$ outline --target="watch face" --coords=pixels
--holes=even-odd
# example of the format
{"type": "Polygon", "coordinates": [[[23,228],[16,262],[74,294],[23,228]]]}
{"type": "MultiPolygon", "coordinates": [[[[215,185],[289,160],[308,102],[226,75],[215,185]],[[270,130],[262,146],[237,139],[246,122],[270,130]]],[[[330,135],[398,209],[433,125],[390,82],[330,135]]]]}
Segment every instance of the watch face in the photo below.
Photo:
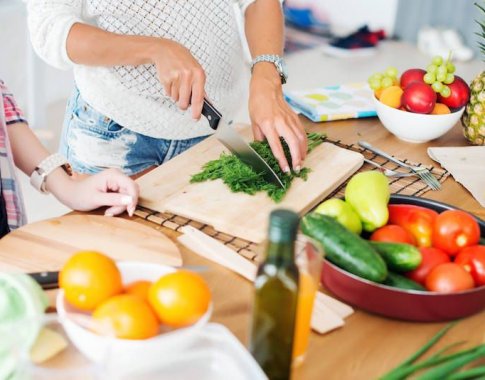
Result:
{"type": "Polygon", "coordinates": [[[281,78],[282,78],[282,82],[283,84],[286,83],[288,76],[287,68],[285,63],[283,59],[279,59],[278,61],[278,65],[281,78]]]}

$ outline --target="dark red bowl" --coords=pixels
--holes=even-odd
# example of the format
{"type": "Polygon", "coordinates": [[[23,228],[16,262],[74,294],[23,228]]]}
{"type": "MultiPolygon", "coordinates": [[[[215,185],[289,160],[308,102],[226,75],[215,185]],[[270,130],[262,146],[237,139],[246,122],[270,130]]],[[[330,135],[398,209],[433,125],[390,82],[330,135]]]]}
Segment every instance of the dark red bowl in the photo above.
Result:
{"type": "MultiPolygon", "coordinates": [[[[444,294],[440,293],[420,291],[404,290],[380,284],[361,278],[346,271],[325,260],[322,273],[322,282],[324,286],[342,300],[366,311],[388,317],[404,320],[424,322],[438,322],[465,317],[481,311],[485,308],[485,286],[460,292],[444,294]]],[[[439,202],[411,196],[392,195],[390,203],[419,205],[433,209],[439,212],[456,208],[439,202]]],[[[482,237],[485,237],[485,222],[477,218],[482,232],[482,237]]]]}

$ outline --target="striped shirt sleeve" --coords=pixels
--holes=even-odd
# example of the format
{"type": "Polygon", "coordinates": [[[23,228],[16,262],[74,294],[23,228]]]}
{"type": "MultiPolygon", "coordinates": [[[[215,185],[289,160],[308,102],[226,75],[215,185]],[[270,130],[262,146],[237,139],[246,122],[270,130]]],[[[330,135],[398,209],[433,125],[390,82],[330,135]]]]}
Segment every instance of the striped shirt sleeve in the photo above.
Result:
{"type": "Polygon", "coordinates": [[[2,94],[2,98],[5,116],[5,121],[7,125],[23,122],[23,123],[27,123],[22,110],[18,106],[12,93],[8,89],[5,85],[3,81],[0,80],[0,89],[2,94]]]}

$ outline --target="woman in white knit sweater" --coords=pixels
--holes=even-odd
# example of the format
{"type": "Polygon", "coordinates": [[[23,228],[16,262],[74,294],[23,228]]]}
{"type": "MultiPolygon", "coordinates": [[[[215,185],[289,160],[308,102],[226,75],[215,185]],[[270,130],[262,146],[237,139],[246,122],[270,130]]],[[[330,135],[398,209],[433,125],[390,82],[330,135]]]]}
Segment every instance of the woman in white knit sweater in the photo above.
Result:
{"type": "Polygon", "coordinates": [[[239,104],[245,84],[242,70],[246,70],[233,5],[237,2],[245,16],[245,30],[251,54],[261,62],[254,64],[250,85],[249,109],[254,136],[258,140],[267,139],[282,169],[288,173],[290,167],[283,153],[279,138],[283,137],[290,147],[293,169],[298,171],[306,154],[307,140],[300,121],[283,99],[281,69],[272,60],[279,60],[283,47],[283,20],[280,0],[29,0],[28,6],[30,35],[35,50],[49,64],[62,69],[74,68],[76,87],[67,107],[63,135],[61,141],[61,149],[77,172],[95,173],[106,167],[119,167],[128,175],[136,175],[162,163],[191,146],[213,132],[201,112],[204,97],[210,100],[227,118],[231,118],[239,104]],[[266,55],[272,55],[269,62],[266,55]]]}

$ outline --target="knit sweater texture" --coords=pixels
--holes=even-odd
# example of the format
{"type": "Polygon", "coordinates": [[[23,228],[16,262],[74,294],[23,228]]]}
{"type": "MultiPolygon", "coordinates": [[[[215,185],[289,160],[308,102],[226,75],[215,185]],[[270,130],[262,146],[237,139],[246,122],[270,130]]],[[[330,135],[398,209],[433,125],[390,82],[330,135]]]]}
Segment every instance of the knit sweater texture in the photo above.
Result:
{"type": "Polygon", "coordinates": [[[229,119],[242,104],[239,104],[247,78],[242,46],[237,24],[235,8],[243,12],[255,0],[28,0],[28,23],[32,44],[38,55],[49,64],[60,69],[73,69],[76,83],[83,98],[95,109],[124,127],[147,136],[175,140],[181,140],[206,135],[213,132],[204,117],[197,121],[192,120],[190,109],[184,112],[166,95],[160,82],[154,65],[99,67],[76,64],[70,60],[66,48],[67,37],[73,23],[88,23],[110,32],[127,35],[140,35],[166,38],[177,42],[188,48],[206,72],[206,91],[208,98],[229,119]]]}

